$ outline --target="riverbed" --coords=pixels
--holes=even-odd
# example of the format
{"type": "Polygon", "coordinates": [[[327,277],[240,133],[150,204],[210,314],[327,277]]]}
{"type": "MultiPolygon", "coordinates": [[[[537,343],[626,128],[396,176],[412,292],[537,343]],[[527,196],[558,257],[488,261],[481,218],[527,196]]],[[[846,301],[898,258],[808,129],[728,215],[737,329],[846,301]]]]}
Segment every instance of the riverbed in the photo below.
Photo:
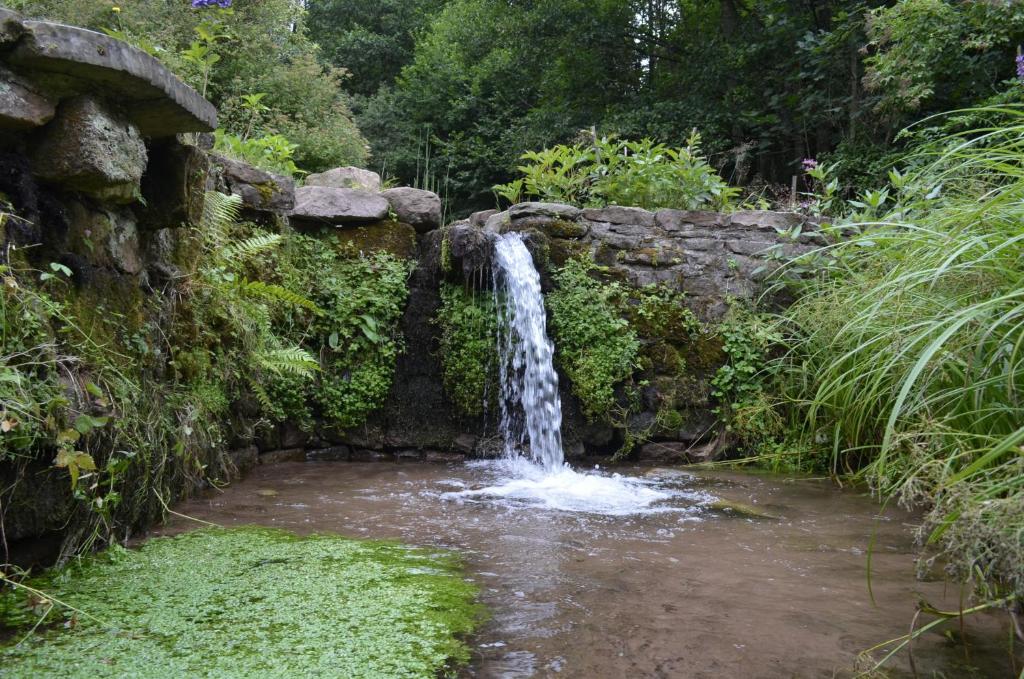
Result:
{"type": "MultiPolygon", "coordinates": [[[[946,610],[960,607],[960,589],[939,579],[924,582],[914,579],[913,514],[890,508],[883,511],[864,491],[838,488],[827,480],[716,471],[687,472],[669,469],[616,469],[639,492],[651,491],[661,496],[632,510],[545,502],[528,494],[501,492],[504,470],[491,463],[452,464],[307,462],[260,466],[243,481],[174,508],[183,515],[226,526],[259,525],[285,528],[299,533],[328,532],[453,549],[463,556],[467,573],[480,587],[491,616],[471,640],[474,655],[465,677],[656,677],[711,678],[852,676],[861,651],[908,632],[919,598],[946,610]],[[870,548],[872,603],[867,568],[870,548]]],[[[1005,620],[995,614],[972,617],[965,625],[966,646],[931,632],[912,645],[920,676],[1013,677],[1005,620]]],[[[177,516],[153,534],[177,533],[200,524],[177,516]]],[[[911,676],[905,650],[887,666],[892,677],[911,676]]],[[[593,471],[595,479],[614,478],[609,472],[593,471]]]]}

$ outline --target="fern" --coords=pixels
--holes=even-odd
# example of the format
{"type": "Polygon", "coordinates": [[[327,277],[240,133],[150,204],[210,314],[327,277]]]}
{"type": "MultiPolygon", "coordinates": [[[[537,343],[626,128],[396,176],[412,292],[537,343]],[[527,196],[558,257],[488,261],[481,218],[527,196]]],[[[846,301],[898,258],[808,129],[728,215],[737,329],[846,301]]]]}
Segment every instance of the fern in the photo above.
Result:
{"type": "Polygon", "coordinates": [[[256,255],[277,246],[283,241],[283,237],[279,234],[266,233],[251,237],[241,241],[229,244],[220,250],[220,258],[226,262],[243,262],[256,255]]]}
{"type": "Polygon", "coordinates": [[[308,309],[318,315],[323,315],[323,311],[311,300],[278,285],[266,283],[262,281],[251,281],[244,278],[236,284],[246,294],[274,301],[281,301],[308,309]]]}
{"type": "Polygon", "coordinates": [[[311,379],[315,373],[319,371],[319,364],[314,356],[307,351],[297,346],[295,347],[274,349],[261,351],[255,357],[257,362],[266,369],[277,374],[291,374],[311,379]]]}
{"type": "Polygon", "coordinates": [[[250,387],[256,399],[264,413],[270,413],[274,412],[274,404],[272,399],[262,385],[255,380],[249,380],[250,387]]]}
{"type": "Polygon", "coordinates": [[[239,218],[242,202],[241,197],[236,195],[229,195],[213,191],[205,193],[203,212],[200,228],[203,234],[215,243],[221,243],[226,240],[228,230],[239,218]]]}

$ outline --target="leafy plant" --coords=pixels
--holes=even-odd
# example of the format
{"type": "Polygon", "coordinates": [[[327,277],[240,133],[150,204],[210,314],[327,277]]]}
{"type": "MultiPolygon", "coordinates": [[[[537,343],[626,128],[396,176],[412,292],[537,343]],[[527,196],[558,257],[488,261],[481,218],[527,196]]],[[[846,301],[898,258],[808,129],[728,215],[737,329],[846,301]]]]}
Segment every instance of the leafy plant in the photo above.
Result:
{"type": "Polygon", "coordinates": [[[560,366],[571,381],[573,393],[581,400],[586,416],[592,420],[607,420],[616,409],[617,401],[615,387],[631,377],[638,365],[640,345],[636,333],[620,313],[627,293],[618,283],[603,284],[591,277],[590,273],[595,267],[590,260],[571,259],[553,275],[557,288],[548,294],[546,302],[549,312],[549,320],[560,366]]]}
{"type": "Polygon", "coordinates": [[[701,153],[699,133],[693,131],[684,147],[674,149],[645,138],[641,141],[617,140],[610,138],[595,139],[592,144],[560,145],[538,152],[527,152],[521,157],[530,163],[518,167],[523,177],[507,184],[494,187],[495,192],[508,200],[518,200],[527,194],[543,200],[587,206],[601,206],[609,204],[636,206],[652,209],[661,208],[695,209],[702,208],[726,209],[739,194],[739,190],[728,186],[707,162],[701,153]]]}
{"type": "Polygon", "coordinates": [[[227,156],[247,162],[255,166],[291,177],[302,175],[294,160],[294,154],[299,147],[281,135],[271,135],[255,138],[248,138],[228,133],[217,129],[214,134],[215,141],[214,149],[227,156]]]}
{"type": "Polygon", "coordinates": [[[489,405],[493,406],[497,393],[497,363],[495,359],[497,340],[497,312],[491,294],[467,290],[464,286],[443,282],[441,286],[441,305],[434,320],[441,330],[439,346],[445,389],[459,411],[467,415],[481,415],[489,405]]]}

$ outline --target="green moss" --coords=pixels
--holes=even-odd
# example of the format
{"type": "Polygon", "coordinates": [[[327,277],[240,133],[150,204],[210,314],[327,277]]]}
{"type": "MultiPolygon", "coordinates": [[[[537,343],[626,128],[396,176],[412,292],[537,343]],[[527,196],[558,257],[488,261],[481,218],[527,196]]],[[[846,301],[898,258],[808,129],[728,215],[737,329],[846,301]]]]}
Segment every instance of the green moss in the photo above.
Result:
{"type": "MultiPolygon", "coordinates": [[[[272,529],[207,529],[176,537],[151,540],[136,552],[115,548],[64,571],[33,581],[32,586],[88,614],[80,616],[58,606],[45,618],[50,628],[0,652],[6,677],[232,677],[247,676],[416,677],[431,678],[468,659],[468,650],[459,638],[472,630],[479,617],[475,588],[461,577],[456,560],[449,556],[385,542],[365,542],[327,535],[300,537],[272,529]]],[[[0,612],[8,624],[31,626],[36,620],[24,595],[7,593],[0,602],[0,612]]]]}
{"type": "Polygon", "coordinates": [[[618,283],[604,284],[589,276],[594,264],[586,260],[571,260],[553,275],[558,288],[548,294],[546,302],[560,366],[571,381],[574,394],[581,400],[588,419],[608,421],[617,404],[615,386],[630,378],[638,366],[640,344],[636,334],[620,311],[627,293],[618,283]]]}
{"type": "Polygon", "coordinates": [[[348,255],[362,253],[367,255],[381,253],[386,253],[401,259],[414,259],[416,254],[416,232],[412,226],[391,220],[386,220],[367,225],[333,228],[324,234],[338,249],[341,254],[348,255]]]}
{"type": "Polygon", "coordinates": [[[497,321],[495,305],[490,294],[467,291],[463,286],[443,282],[440,290],[442,302],[434,322],[441,328],[440,349],[444,384],[448,395],[463,414],[478,415],[483,412],[486,397],[496,397],[498,376],[495,355],[497,340],[497,321]]]}

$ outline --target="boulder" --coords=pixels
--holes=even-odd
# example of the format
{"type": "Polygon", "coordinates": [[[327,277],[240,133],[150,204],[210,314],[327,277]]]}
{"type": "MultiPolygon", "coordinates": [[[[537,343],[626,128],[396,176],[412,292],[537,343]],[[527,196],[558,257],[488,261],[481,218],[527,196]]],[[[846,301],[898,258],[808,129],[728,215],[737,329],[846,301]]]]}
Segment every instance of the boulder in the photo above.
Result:
{"type": "Polygon", "coordinates": [[[388,214],[390,206],[389,201],[380,195],[363,190],[314,186],[303,186],[295,191],[295,206],[291,213],[291,217],[299,221],[316,222],[330,224],[365,223],[383,220],[388,214]]]}
{"type": "Polygon", "coordinates": [[[382,188],[381,178],[376,172],[350,166],[331,169],[321,173],[310,174],[306,177],[305,186],[317,186],[339,188],[358,189],[373,192],[380,192],[382,188]]]}
{"type": "Polygon", "coordinates": [[[388,189],[380,194],[387,199],[392,209],[397,216],[398,221],[412,225],[418,233],[425,233],[440,227],[442,219],[442,206],[441,201],[437,194],[428,191],[407,187],[388,189]]]}
{"type": "Polygon", "coordinates": [[[140,190],[140,181],[147,164],[147,152],[138,129],[120,112],[90,96],[82,96],[63,102],[55,119],[44,130],[41,138],[31,151],[33,174],[45,181],[59,184],[104,200],[126,203],[134,201],[140,190]]]}
{"type": "MultiPolygon", "coordinates": [[[[155,58],[123,41],[86,29],[42,21],[22,21],[20,35],[8,57],[9,63],[18,71],[32,71],[33,80],[45,78],[48,88],[67,96],[98,91],[123,103],[128,117],[144,137],[163,137],[182,132],[209,132],[217,127],[217,112],[214,106],[176,76],[155,58]]],[[[12,23],[8,18],[1,33],[8,31],[12,23]]]]}
{"type": "Polygon", "coordinates": [[[575,220],[581,213],[580,209],[569,205],[541,202],[526,202],[511,206],[507,211],[509,219],[513,221],[530,217],[547,217],[570,220],[575,220]]]}
{"type": "Polygon", "coordinates": [[[6,69],[0,68],[0,130],[25,130],[44,125],[55,116],[55,104],[53,100],[35,91],[24,78],[20,77],[6,69]]]}
{"type": "Polygon", "coordinates": [[[212,160],[218,165],[224,188],[230,193],[241,197],[244,205],[254,210],[277,213],[287,213],[295,206],[296,194],[294,182],[291,178],[271,173],[240,161],[221,156],[215,155],[212,160]]]}

